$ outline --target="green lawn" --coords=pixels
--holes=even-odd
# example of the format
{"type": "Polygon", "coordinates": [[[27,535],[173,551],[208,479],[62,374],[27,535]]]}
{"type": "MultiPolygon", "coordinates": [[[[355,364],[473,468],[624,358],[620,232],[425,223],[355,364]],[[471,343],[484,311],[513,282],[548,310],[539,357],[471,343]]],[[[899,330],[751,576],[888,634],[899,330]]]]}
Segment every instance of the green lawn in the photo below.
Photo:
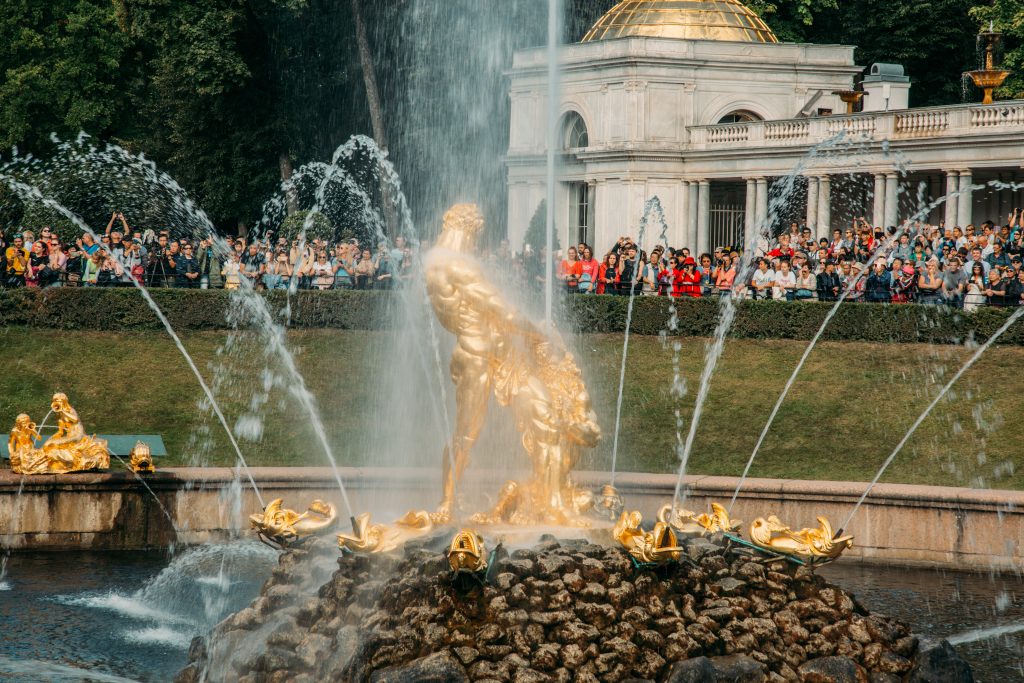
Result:
{"type": "MultiPolygon", "coordinates": [[[[53,391],[66,391],[91,433],[162,433],[173,456],[160,464],[229,464],[235,462],[221,428],[201,402],[199,386],[169,339],[161,333],[106,333],[7,328],[0,330],[0,348],[7,362],[0,391],[0,423],[5,429],[22,410],[41,420],[53,391]]],[[[962,347],[828,342],[816,348],[783,407],[752,470],[753,476],[868,480],[921,411],[970,353],[962,347]]],[[[435,389],[406,386],[410,358],[392,358],[389,332],[293,331],[288,339],[321,410],[330,441],[341,464],[436,463],[440,424],[435,389]],[[397,399],[391,388],[395,382],[406,389],[397,399]]],[[[915,435],[887,473],[885,481],[1024,489],[1024,433],[1017,418],[1024,348],[995,348],[971,369],[915,435]]],[[[263,416],[263,435],[240,439],[249,464],[321,465],[326,462],[309,422],[278,372],[265,376],[278,365],[267,361],[254,334],[186,333],[183,341],[215,391],[232,426],[243,413],[263,416]]],[[[715,376],[689,468],[691,473],[736,475],[741,471],[774,402],[805,347],[805,342],[730,340],[715,376]]],[[[668,393],[672,352],[653,337],[632,337],[619,448],[620,469],[663,472],[676,470],[674,404],[668,393]]],[[[622,336],[588,335],[574,339],[606,438],[585,466],[604,469],[610,462],[622,336]]],[[[688,388],[679,405],[685,431],[693,406],[705,345],[704,339],[681,339],[680,363],[688,388]]],[[[484,436],[479,457],[519,458],[513,429],[505,423],[484,436]]]]}

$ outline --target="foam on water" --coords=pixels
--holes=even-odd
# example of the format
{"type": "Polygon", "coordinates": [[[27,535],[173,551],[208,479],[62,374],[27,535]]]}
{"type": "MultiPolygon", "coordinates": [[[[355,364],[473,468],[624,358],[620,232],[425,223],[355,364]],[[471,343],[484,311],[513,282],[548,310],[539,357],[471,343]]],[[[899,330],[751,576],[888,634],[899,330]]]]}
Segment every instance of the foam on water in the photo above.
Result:
{"type": "Polygon", "coordinates": [[[127,631],[122,635],[127,642],[144,645],[161,645],[184,650],[188,648],[194,635],[189,632],[178,631],[165,626],[161,626],[132,631],[127,631]]]}
{"type": "Polygon", "coordinates": [[[102,683],[139,683],[135,680],[107,673],[74,667],[41,660],[14,660],[0,656],[0,674],[8,674],[24,676],[23,680],[50,681],[92,681],[102,683]]]}
{"type": "Polygon", "coordinates": [[[124,629],[117,635],[127,642],[187,649],[193,636],[207,631],[229,613],[243,607],[247,599],[239,597],[233,588],[245,575],[260,583],[268,574],[278,555],[266,546],[252,541],[191,548],[177,557],[155,577],[141,588],[129,594],[113,591],[102,593],[84,593],[54,596],[55,602],[113,613],[119,617],[124,629]]]}
{"type": "Polygon", "coordinates": [[[79,606],[108,611],[129,619],[144,620],[183,624],[191,623],[192,619],[166,611],[154,608],[141,601],[133,595],[124,595],[114,592],[102,594],[57,595],[52,599],[59,604],[73,606],[79,606]]]}
{"type": "Polygon", "coordinates": [[[0,591],[8,591],[12,589],[12,587],[10,583],[6,581],[0,581],[0,591]]]}

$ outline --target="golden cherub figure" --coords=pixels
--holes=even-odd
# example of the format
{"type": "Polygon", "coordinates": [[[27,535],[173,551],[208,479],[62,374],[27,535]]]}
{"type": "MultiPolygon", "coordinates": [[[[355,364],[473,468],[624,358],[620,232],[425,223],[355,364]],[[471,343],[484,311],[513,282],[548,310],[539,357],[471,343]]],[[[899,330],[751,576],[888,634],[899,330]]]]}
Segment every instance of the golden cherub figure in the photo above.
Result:
{"type": "Polygon", "coordinates": [[[426,259],[427,290],[435,313],[442,326],[456,337],[450,364],[451,377],[455,387],[456,415],[450,450],[443,453],[443,498],[434,519],[439,522],[450,520],[457,485],[470,460],[470,453],[484,426],[490,398],[511,409],[532,467],[532,477],[526,484],[505,487],[497,507],[484,517],[493,522],[575,524],[586,525],[579,513],[594,502],[574,487],[570,476],[583,448],[594,448],[602,435],[579,369],[556,333],[543,331],[508,302],[471,253],[485,221],[475,204],[454,205],[445,215],[442,234],[426,259]]]}
{"type": "Polygon", "coordinates": [[[110,469],[110,456],[106,441],[86,434],[77,413],[70,404],[66,395],[62,393],[54,393],[50,407],[57,418],[57,431],[37,449],[34,444],[41,438],[36,425],[26,413],[19,414],[10,433],[9,449],[12,471],[17,474],[57,474],[98,469],[110,469]]]}

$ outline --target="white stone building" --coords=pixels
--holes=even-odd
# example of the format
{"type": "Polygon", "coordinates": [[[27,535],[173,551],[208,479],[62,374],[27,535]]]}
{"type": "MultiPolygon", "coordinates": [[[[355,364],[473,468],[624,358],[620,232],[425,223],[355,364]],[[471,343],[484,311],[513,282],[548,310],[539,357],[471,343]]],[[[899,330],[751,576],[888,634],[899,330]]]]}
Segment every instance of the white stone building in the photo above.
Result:
{"type": "MultiPolygon", "coordinates": [[[[969,189],[989,181],[1024,182],[1024,101],[907,109],[910,80],[891,65],[876,65],[864,80],[863,112],[849,115],[839,93],[853,90],[855,77],[865,70],[853,62],[853,46],[781,44],[759,18],[735,0],[624,0],[609,11],[580,43],[561,48],[556,224],[563,245],[586,240],[600,256],[621,234],[635,234],[645,201],[656,194],[666,211],[670,244],[706,251],[718,245],[738,244],[773,215],[777,229],[795,219],[823,236],[863,214],[876,225],[895,225],[952,189],[964,193],[925,212],[930,221],[962,225],[987,219],[1002,220],[1013,207],[1024,206],[1024,191],[969,189]]],[[[545,47],[517,52],[510,75],[511,125],[508,155],[508,232],[513,248],[521,247],[530,218],[546,195],[547,56],[545,47]]]]}

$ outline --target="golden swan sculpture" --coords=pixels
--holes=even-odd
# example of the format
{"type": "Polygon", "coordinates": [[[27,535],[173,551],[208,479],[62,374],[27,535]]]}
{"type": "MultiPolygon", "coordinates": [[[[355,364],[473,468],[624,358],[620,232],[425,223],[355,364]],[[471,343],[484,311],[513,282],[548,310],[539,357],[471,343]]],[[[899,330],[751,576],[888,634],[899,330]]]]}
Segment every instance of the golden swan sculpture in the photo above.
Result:
{"type": "Polygon", "coordinates": [[[283,499],[271,500],[262,513],[250,515],[250,524],[261,538],[283,547],[299,539],[323,532],[330,528],[335,521],[337,514],[335,506],[320,500],[313,500],[305,512],[299,513],[283,507],[283,499]]]}
{"type": "Polygon", "coordinates": [[[810,564],[825,562],[838,558],[847,548],[852,547],[852,536],[835,537],[829,521],[823,516],[816,517],[820,528],[806,528],[796,531],[783,524],[775,515],[766,518],[755,519],[750,528],[750,539],[756,546],[773,553],[795,557],[810,564]]]}

